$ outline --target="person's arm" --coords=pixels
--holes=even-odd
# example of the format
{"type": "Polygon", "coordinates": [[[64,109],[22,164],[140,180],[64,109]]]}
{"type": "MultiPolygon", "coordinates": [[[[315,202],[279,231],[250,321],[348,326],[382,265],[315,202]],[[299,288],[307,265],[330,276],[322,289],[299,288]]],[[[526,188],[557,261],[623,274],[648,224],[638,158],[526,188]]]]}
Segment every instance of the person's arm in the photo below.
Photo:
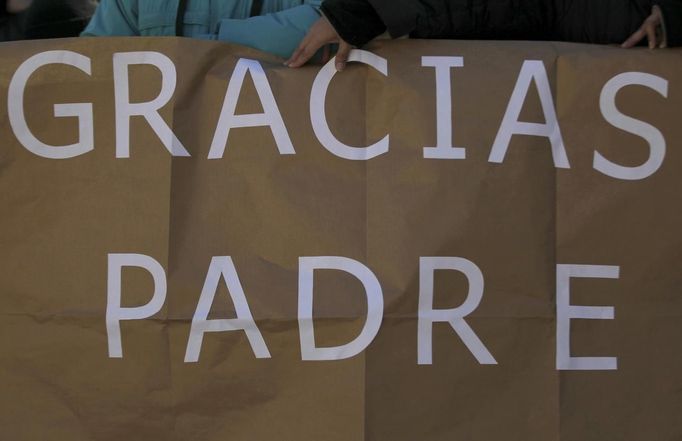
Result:
{"type": "Polygon", "coordinates": [[[130,4],[130,0],[101,0],[93,16],[81,36],[139,36],[136,16],[130,4]]]}
{"type": "Polygon", "coordinates": [[[281,11],[261,16],[256,16],[245,19],[221,19],[217,34],[200,36],[200,38],[212,39],[244,45],[285,58],[289,58],[309,29],[320,17],[319,9],[311,4],[306,4],[281,11]]]}

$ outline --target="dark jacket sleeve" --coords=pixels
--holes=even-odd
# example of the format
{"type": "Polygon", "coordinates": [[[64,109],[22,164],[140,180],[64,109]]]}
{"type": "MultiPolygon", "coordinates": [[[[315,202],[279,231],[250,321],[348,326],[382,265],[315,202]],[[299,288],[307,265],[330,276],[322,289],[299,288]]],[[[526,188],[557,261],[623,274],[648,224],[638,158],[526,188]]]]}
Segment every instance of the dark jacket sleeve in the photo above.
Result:
{"type": "Polygon", "coordinates": [[[378,13],[392,38],[398,38],[410,34],[425,24],[429,15],[439,13],[443,15],[447,15],[447,9],[442,7],[443,1],[435,1],[425,2],[422,0],[368,0],[369,2],[378,13]],[[427,7],[428,3],[432,3],[431,7],[427,7]]]}
{"type": "Polygon", "coordinates": [[[321,10],[324,15],[329,21],[343,40],[355,46],[362,46],[377,36],[385,32],[386,28],[383,21],[368,0],[325,0],[321,6],[321,10]]]}
{"type": "Polygon", "coordinates": [[[551,40],[606,44],[622,43],[637,29],[651,12],[651,4],[658,4],[663,13],[669,46],[682,46],[682,0],[518,0],[514,1],[498,0],[325,0],[322,6],[323,11],[342,38],[352,44],[360,46],[383,32],[386,27],[393,38],[408,35],[418,38],[525,40],[551,40]]]}
{"type": "Polygon", "coordinates": [[[659,0],[654,3],[660,7],[663,14],[667,36],[667,46],[682,46],[682,0],[659,0]]]}
{"type": "Polygon", "coordinates": [[[492,39],[540,39],[548,34],[546,29],[552,22],[547,18],[548,0],[522,0],[517,2],[485,0],[325,0],[322,5],[322,10],[343,39],[354,45],[362,45],[387,29],[392,38],[396,38],[408,35],[417,38],[492,39]]]}

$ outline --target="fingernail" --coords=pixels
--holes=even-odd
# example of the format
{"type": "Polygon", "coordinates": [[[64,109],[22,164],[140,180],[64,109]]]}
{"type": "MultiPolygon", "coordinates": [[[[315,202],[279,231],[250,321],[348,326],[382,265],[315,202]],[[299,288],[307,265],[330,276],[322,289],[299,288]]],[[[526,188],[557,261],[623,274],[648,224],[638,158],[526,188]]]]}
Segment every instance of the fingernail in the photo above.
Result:
{"type": "Polygon", "coordinates": [[[342,63],[336,63],[336,70],[339,72],[343,71],[345,67],[346,66],[342,63]]]}

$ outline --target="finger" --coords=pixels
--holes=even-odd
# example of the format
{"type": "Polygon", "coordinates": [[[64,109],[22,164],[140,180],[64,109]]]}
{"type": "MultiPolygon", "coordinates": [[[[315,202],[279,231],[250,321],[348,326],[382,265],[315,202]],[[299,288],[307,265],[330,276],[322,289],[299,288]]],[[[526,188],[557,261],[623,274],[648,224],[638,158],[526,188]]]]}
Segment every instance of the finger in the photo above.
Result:
{"type": "Polygon", "coordinates": [[[322,43],[313,42],[309,42],[302,47],[297,52],[291,59],[287,64],[288,67],[296,68],[301,66],[305,64],[315,53],[322,45],[322,43]]]}
{"type": "Polygon", "coordinates": [[[657,48],[665,48],[666,46],[666,35],[665,35],[661,26],[656,26],[656,33],[657,43],[657,48]]]}
{"type": "Polygon", "coordinates": [[[335,59],[335,64],[336,70],[340,72],[344,70],[350,54],[352,47],[346,42],[342,41],[339,46],[335,59]]]}
{"type": "Polygon", "coordinates": [[[643,27],[642,27],[630,36],[621,46],[621,47],[626,48],[631,48],[638,44],[646,36],[646,32],[643,27]]]}
{"type": "MultiPolygon", "coordinates": [[[[312,28],[308,35],[307,33],[292,56],[285,63],[286,66],[293,67],[299,67],[304,64],[312,55],[307,55],[310,51],[312,46],[319,44],[318,49],[323,43],[321,42],[317,43],[318,37],[312,28]]],[[[311,52],[314,54],[315,51],[311,52]]]]}
{"type": "Polygon", "coordinates": [[[285,67],[286,66],[290,66],[290,65],[293,61],[298,59],[302,51],[303,51],[304,45],[305,44],[301,43],[288,60],[284,62],[285,67]]]}
{"type": "Polygon", "coordinates": [[[312,58],[317,51],[325,45],[333,41],[335,36],[335,32],[333,28],[326,18],[322,17],[315,22],[303,39],[294,54],[285,63],[286,66],[293,67],[299,67],[312,58]]]}
{"type": "Polygon", "coordinates": [[[306,35],[301,41],[298,46],[297,48],[290,57],[284,64],[285,66],[289,66],[294,60],[298,59],[305,48],[309,43],[310,39],[310,35],[306,35]]]}
{"type": "Polygon", "coordinates": [[[646,31],[648,42],[649,49],[653,49],[657,46],[656,27],[656,26],[649,22],[646,26],[646,31]]]}

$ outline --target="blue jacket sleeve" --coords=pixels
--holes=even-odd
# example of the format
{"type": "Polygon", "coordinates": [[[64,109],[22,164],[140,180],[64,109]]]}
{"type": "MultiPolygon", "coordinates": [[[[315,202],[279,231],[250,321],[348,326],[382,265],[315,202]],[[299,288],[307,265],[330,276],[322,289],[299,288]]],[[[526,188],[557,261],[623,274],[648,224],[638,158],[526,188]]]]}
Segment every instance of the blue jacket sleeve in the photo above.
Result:
{"type": "Polygon", "coordinates": [[[135,36],[139,35],[139,30],[137,29],[134,11],[122,0],[101,0],[93,16],[81,36],[135,36]]]}
{"type": "Polygon", "coordinates": [[[320,17],[319,8],[309,4],[305,4],[278,12],[244,19],[225,19],[221,20],[217,35],[205,36],[212,39],[244,45],[285,58],[289,57],[295,50],[309,29],[320,17]]]}

